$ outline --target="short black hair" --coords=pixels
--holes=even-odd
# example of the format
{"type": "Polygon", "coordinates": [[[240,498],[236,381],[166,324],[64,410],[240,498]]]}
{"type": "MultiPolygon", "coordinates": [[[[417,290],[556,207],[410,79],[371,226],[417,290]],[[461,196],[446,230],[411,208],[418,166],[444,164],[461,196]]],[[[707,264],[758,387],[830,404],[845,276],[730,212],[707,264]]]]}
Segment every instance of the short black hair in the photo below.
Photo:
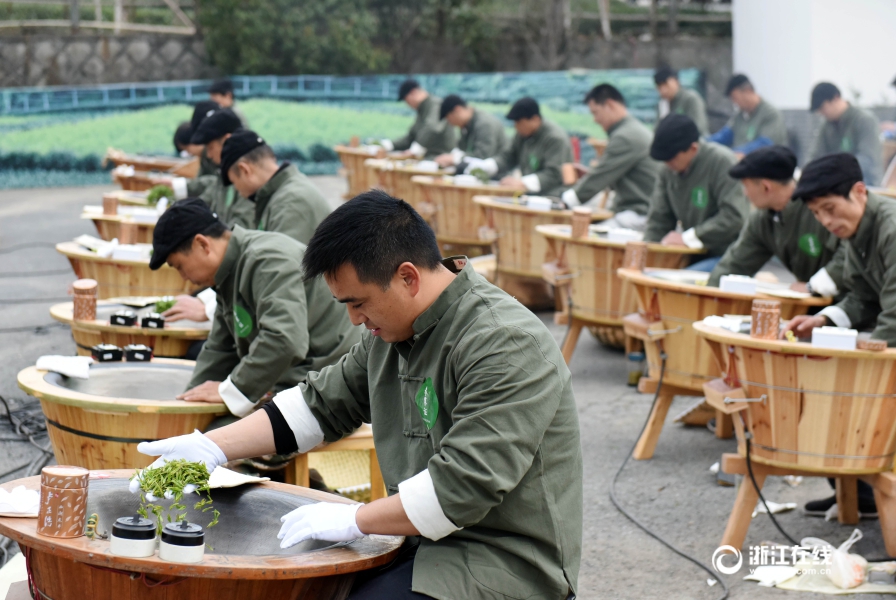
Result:
{"type": "Polygon", "coordinates": [[[192,133],[192,127],[190,121],[186,121],[179,124],[174,134],[173,141],[176,151],[179,152],[190,144],[192,133]]]}
{"type": "Polygon", "coordinates": [[[216,80],[211,84],[208,90],[208,94],[227,95],[227,94],[234,95],[234,89],[233,82],[229,79],[225,78],[216,80]]]}
{"type": "MultiPolygon", "coordinates": [[[[204,235],[204,236],[215,239],[220,239],[229,229],[223,222],[217,221],[207,227],[196,235],[204,235]]],[[[195,236],[195,235],[188,238],[174,248],[169,254],[180,253],[190,253],[195,236]]]]}
{"type": "Polygon", "coordinates": [[[374,189],[358,195],[336,209],[320,223],[308,244],[303,260],[304,275],[307,280],[323,275],[333,276],[345,263],[352,265],[361,283],[375,283],[384,290],[388,288],[398,267],[405,262],[410,262],[419,268],[431,271],[437,269],[442,258],[433,230],[409,204],[382,191],[374,189]]]}
{"type": "Polygon", "coordinates": [[[234,164],[244,161],[254,164],[258,164],[266,160],[276,160],[276,154],[270,146],[266,144],[262,144],[247,153],[238,159],[234,164]]]}
{"type": "Polygon", "coordinates": [[[820,82],[812,89],[810,100],[810,111],[813,112],[819,110],[823,103],[832,100],[841,96],[841,92],[837,86],[829,82],[820,82]]]}
{"type": "Polygon", "coordinates": [[[671,78],[678,80],[678,72],[670,67],[668,66],[663,66],[656,70],[654,74],[654,81],[656,86],[663,84],[671,78]]]}
{"type": "Polygon", "coordinates": [[[725,90],[725,96],[728,97],[735,90],[749,88],[751,91],[753,88],[752,84],[746,75],[742,74],[734,74],[728,81],[725,90]]]}
{"type": "Polygon", "coordinates": [[[617,88],[610,84],[604,83],[596,86],[587,93],[584,100],[586,104],[591,101],[601,105],[605,104],[609,99],[620,103],[624,106],[626,103],[624,97],[617,88]]]}
{"type": "Polygon", "coordinates": [[[445,97],[440,107],[440,120],[444,119],[458,106],[467,106],[467,103],[458,95],[452,94],[445,97]]]}
{"type": "Polygon", "coordinates": [[[414,79],[407,79],[401,83],[399,88],[398,95],[398,101],[403,101],[410,92],[420,87],[419,82],[414,79]]]}

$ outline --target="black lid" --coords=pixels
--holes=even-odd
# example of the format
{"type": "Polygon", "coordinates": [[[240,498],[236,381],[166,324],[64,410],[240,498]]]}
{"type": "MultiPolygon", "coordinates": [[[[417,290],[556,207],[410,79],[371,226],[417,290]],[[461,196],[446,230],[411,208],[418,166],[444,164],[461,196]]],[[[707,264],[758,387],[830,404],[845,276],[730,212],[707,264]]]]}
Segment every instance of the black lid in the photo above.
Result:
{"type": "Polygon", "coordinates": [[[106,351],[112,351],[114,350],[121,351],[121,349],[113,344],[105,343],[96,345],[92,347],[92,351],[93,350],[101,352],[106,351]]]}
{"type": "Polygon", "coordinates": [[[113,526],[112,534],[118,538],[136,540],[143,540],[154,539],[156,535],[156,528],[155,523],[151,520],[140,517],[140,515],[136,514],[130,517],[122,517],[116,520],[113,526]]]}
{"type": "Polygon", "coordinates": [[[200,525],[188,522],[185,520],[175,523],[167,523],[164,527],[162,533],[161,540],[166,543],[173,545],[184,546],[199,546],[204,544],[204,530],[200,525]]]}
{"type": "Polygon", "coordinates": [[[133,311],[129,310],[120,310],[113,313],[113,316],[132,317],[136,318],[137,314],[133,311]]]}
{"type": "Polygon", "coordinates": [[[142,318],[147,319],[157,319],[164,320],[164,318],[160,313],[154,312],[150,312],[152,313],[149,313],[142,318]]]}
{"type": "Polygon", "coordinates": [[[153,350],[147,346],[143,344],[130,344],[124,347],[124,351],[150,352],[153,350]]]}

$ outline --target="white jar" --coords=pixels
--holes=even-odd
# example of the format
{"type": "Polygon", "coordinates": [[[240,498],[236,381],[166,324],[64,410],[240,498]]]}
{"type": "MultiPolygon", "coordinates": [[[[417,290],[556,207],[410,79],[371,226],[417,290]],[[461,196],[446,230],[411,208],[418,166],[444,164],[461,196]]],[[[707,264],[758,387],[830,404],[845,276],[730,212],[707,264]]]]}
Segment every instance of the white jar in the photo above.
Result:
{"type": "Polygon", "coordinates": [[[197,563],[201,561],[204,555],[205,542],[203,528],[197,524],[189,523],[185,520],[179,523],[167,523],[163,529],[159,549],[159,555],[160,559],[171,562],[184,563],[197,563]]]}
{"type": "Polygon", "coordinates": [[[154,554],[157,543],[155,522],[142,518],[138,515],[131,517],[124,517],[117,519],[113,526],[110,542],[110,550],[112,554],[125,557],[138,558],[149,557],[154,554]]]}

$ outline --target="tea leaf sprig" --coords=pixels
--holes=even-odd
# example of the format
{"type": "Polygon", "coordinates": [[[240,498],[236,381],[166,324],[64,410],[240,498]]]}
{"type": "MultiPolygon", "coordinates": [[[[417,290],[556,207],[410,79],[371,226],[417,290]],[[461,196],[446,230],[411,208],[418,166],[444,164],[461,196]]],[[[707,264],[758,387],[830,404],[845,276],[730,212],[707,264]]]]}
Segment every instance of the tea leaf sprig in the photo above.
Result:
{"type": "Polygon", "coordinates": [[[144,518],[148,518],[150,513],[156,517],[157,532],[160,536],[164,522],[178,522],[187,519],[186,508],[184,502],[185,488],[189,485],[195,486],[195,491],[201,499],[193,505],[194,510],[200,510],[204,513],[211,511],[213,520],[205,527],[210,528],[217,524],[220,514],[218,510],[213,507],[209,484],[210,473],[204,463],[191,462],[184,459],[168,461],[159,467],[137,470],[132,478],[139,478],[141,491],[141,505],[137,512],[144,518]],[[167,508],[156,502],[165,499],[166,492],[170,492],[173,503],[167,508]],[[151,501],[146,498],[148,494],[157,500],[151,501]]]}

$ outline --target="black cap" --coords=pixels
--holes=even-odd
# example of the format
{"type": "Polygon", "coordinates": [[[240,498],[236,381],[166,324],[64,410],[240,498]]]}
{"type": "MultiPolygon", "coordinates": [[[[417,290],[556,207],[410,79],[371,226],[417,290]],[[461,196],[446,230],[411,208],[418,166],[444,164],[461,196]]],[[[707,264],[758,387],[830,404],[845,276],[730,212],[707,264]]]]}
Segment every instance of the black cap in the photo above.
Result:
{"type": "Polygon", "coordinates": [[[180,124],[176,130],[174,135],[173,142],[176,150],[179,152],[185,147],[190,144],[192,130],[190,122],[185,121],[180,124]]]}
{"type": "Polygon", "coordinates": [[[157,270],[166,262],[170,253],[182,244],[219,221],[205,202],[198,198],[186,198],[175,203],[160,216],[153,232],[153,250],[149,265],[151,270],[157,270]]]}
{"type": "Polygon", "coordinates": [[[217,94],[219,95],[234,94],[234,87],[232,81],[229,79],[225,78],[216,80],[211,84],[208,90],[208,94],[217,94]]]}
{"type": "Polygon", "coordinates": [[[797,163],[797,159],[793,152],[787,147],[777,145],[758,149],[744,156],[741,161],[731,167],[728,172],[729,176],[735,179],[766,179],[778,181],[788,181],[792,179],[797,163]]]}
{"type": "Polygon", "coordinates": [[[445,119],[447,115],[451,113],[457,106],[467,106],[466,102],[459,96],[455,94],[452,94],[445,97],[440,107],[440,119],[445,119]]]}
{"type": "Polygon", "coordinates": [[[217,110],[201,122],[198,128],[194,131],[190,140],[191,144],[203,145],[220,138],[227,134],[232,133],[241,127],[241,122],[238,116],[230,109],[225,109],[217,110]]]}
{"type": "Polygon", "coordinates": [[[650,156],[655,160],[664,162],[672,159],[679,153],[688,149],[693,143],[698,141],[700,136],[696,125],[690,117],[682,114],[670,114],[661,121],[656,127],[652,144],[650,150],[650,156]]]}
{"type": "Polygon", "coordinates": [[[191,134],[196,131],[203,120],[221,108],[218,103],[208,100],[210,101],[201,101],[195,105],[191,121],[191,134]]]}
{"type": "Polygon", "coordinates": [[[398,95],[398,101],[403,101],[406,97],[411,91],[420,87],[419,83],[413,79],[408,79],[400,84],[398,95]]]}
{"type": "Polygon", "coordinates": [[[727,83],[725,90],[725,97],[729,96],[733,90],[737,89],[746,84],[750,84],[750,82],[746,75],[742,74],[736,74],[731,77],[727,83]]]}
{"type": "Polygon", "coordinates": [[[505,118],[509,120],[515,121],[526,118],[530,118],[536,116],[540,116],[540,109],[536,100],[531,97],[523,97],[515,102],[508,113],[506,114],[505,118]]]}
{"type": "Polygon", "coordinates": [[[821,157],[811,162],[803,169],[800,179],[792,197],[806,201],[839,192],[847,185],[850,189],[855,183],[863,181],[863,173],[857,160],[853,155],[845,153],[838,153],[821,157]]]}
{"type": "Polygon", "coordinates": [[[241,158],[256,148],[265,145],[265,141],[254,131],[241,129],[236,131],[227,139],[223,145],[221,155],[221,172],[222,180],[225,185],[230,185],[229,169],[241,158]]]}
{"type": "Polygon", "coordinates": [[[824,102],[831,100],[841,95],[840,91],[834,84],[827,82],[821,82],[814,87],[811,94],[810,112],[814,112],[818,110],[824,102]]]}
{"type": "Polygon", "coordinates": [[[656,70],[654,74],[654,81],[656,85],[664,84],[668,79],[673,78],[677,79],[678,75],[677,71],[667,66],[663,66],[656,70]]]}

